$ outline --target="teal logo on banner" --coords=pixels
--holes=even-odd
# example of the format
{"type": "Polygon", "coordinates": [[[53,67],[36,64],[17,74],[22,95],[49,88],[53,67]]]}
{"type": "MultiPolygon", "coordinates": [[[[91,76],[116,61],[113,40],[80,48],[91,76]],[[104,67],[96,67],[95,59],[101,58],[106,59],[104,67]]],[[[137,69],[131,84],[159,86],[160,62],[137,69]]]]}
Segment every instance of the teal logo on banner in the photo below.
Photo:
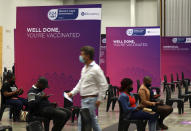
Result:
{"type": "Polygon", "coordinates": [[[49,20],[75,20],[78,16],[78,9],[51,9],[50,11],[49,9],[48,16],[49,20]]]}

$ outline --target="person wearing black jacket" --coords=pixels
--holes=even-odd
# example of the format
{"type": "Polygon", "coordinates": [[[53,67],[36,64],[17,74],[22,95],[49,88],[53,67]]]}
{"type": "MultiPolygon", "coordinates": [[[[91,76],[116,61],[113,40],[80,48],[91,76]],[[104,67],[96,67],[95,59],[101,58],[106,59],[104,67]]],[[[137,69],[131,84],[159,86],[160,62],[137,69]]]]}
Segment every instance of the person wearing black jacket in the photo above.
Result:
{"type": "Polygon", "coordinates": [[[36,83],[36,85],[35,83],[29,91],[28,91],[29,113],[31,115],[41,116],[46,118],[50,120],[53,120],[54,125],[53,126],[52,131],[61,131],[65,124],[67,122],[71,115],[71,111],[66,109],[55,107],[58,105],[55,103],[50,103],[48,99],[50,96],[43,92],[46,88],[49,88],[48,84],[48,80],[46,78],[42,77],[40,77],[36,83]]]}

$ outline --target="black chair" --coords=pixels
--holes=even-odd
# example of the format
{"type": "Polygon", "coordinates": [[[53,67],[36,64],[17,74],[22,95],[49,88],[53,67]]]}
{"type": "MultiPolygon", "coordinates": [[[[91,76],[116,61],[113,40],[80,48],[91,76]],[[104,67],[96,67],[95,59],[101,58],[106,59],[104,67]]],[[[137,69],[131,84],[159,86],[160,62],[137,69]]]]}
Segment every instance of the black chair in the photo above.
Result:
{"type": "MultiPolygon", "coordinates": [[[[66,108],[72,111],[71,118],[72,116],[72,121],[71,119],[72,123],[73,123],[76,115],[77,119],[78,118],[80,111],[80,107],[76,106],[74,106],[72,102],[65,98],[64,99],[64,108],[66,108]]],[[[71,91],[65,91],[67,93],[71,91]]]]}
{"type": "Polygon", "coordinates": [[[133,93],[134,96],[137,104],[138,103],[140,102],[140,98],[138,93],[133,93]]]}
{"type": "Polygon", "coordinates": [[[26,131],[30,130],[29,131],[31,131],[32,128],[33,130],[33,124],[36,125],[35,123],[38,122],[42,124],[40,125],[44,125],[44,127],[43,131],[49,131],[50,120],[47,118],[39,116],[41,115],[29,113],[31,112],[29,111],[26,117],[26,121],[28,124],[28,128],[30,128],[26,131]]]}
{"type": "Polygon", "coordinates": [[[184,75],[183,71],[182,74],[182,81],[184,85],[184,81],[187,81],[188,83],[189,86],[190,84],[190,79],[189,78],[185,78],[184,75]]]}
{"type": "Polygon", "coordinates": [[[137,80],[137,94],[141,85],[140,82],[140,81],[141,80],[137,80]]]}
{"type": "Polygon", "coordinates": [[[81,109],[80,109],[81,123],[81,131],[91,131],[92,129],[92,125],[91,116],[88,108],[83,108],[81,109]]]}
{"type": "Polygon", "coordinates": [[[44,131],[43,127],[41,123],[42,122],[37,121],[33,121],[35,122],[32,122],[28,124],[27,123],[26,130],[29,131],[44,131]]]}
{"type": "Polygon", "coordinates": [[[112,112],[114,110],[116,102],[117,102],[119,95],[119,88],[115,86],[110,85],[109,89],[108,90],[108,97],[107,101],[106,112],[108,112],[111,104],[112,102],[112,112]]]}
{"type": "Polygon", "coordinates": [[[184,86],[185,90],[185,94],[191,94],[191,91],[189,91],[189,87],[188,82],[185,82],[184,86]]]}
{"type": "MultiPolygon", "coordinates": [[[[107,77],[106,78],[108,85],[110,85],[110,79],[111,78],[107,77]]],[[[108,95],[108,90],[106,90],[104,99],[106,99],[106,98],[108,95]]],[[[109,87],[108,86],[108,88],[109,88],[109,87]]]]}
{"type": "Polygon", "coordinates": [[[177,104],[178,112],[179,114],[183,114],[184,112],[184,100],[179,98],[171,98],[171,89],[169,87],[168,85],[166,88],[166,104],[170,106],[174,105],[172,104],[176,102],[177,104]]]}
{"type": "Polygon", "coordinates": [[[178,98],[183,99],[184,99],[184,103],[185,102],[189,100],[190,106],[191,109],[191,94],[182,94],[182,90],[180,85],[178,84],[177,83],[178,93],[178,98]]]}
{"type": "Polygon", "coordinates": [[[174,83],[168,83],[167,78],[167,77],[168,76],[164,75],[164,80],[163,84],[164,88],[163,89],[163,93],[165,91],[167,86],[170,86],[173,93],[175,91],[173,87],[174,87],[174,83]]]}
{"type": "Polygon", "coordinates": [[[7,126],[1,125],[0,127],[0,131],[6,131],[9,130],[7,131],[12,131],[12,127],[11,126],[7,126]]]}
{"type": "Polygon", "coordinates": [[[129,126],[131,123],[136,124],[137,128],[137,131],[145,131],[146,123],[147,125],[147,120],[130,120],[126,119],[126,116],[125,118],[124,113],[121,102],[119,101],[118,100],[120,112],[119,116],[118,131],[128,131],[129,126]]]}
{"type": "Polygon", "coordinates": [[[5,97],[4,97],[1,89],[1,102],[0,115],[0,122],[2,119],[2,117],[5,109],[8,108],[10,109],[10,116],[8,117],[12,118],[12,115],[13,109],[11,105],[7,105],[6,102],[5,97]]]}

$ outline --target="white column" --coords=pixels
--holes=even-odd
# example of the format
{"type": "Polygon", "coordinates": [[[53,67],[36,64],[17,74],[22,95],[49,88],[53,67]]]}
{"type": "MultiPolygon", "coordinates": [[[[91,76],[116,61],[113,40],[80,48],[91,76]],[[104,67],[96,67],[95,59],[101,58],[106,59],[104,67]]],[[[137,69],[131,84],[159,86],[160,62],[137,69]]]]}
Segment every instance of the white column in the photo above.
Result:
{"type": "Polygon", "coordinates": [[[131,22],[131,26],[136,26],[136,10],[135,12],[136,6],[136,0],[130,0],[130,12],[131,10],[130,14],[131,18],[130,16],[131,19],[130,24],[131,22]]]}

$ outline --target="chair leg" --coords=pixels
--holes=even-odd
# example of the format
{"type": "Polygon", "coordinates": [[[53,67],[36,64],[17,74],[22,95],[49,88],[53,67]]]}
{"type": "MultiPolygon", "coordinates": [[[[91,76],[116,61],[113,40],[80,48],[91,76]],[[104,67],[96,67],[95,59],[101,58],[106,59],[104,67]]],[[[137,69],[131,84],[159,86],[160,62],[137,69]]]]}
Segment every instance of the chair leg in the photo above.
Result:
{"type": "Polygon", "coordinates": [[[117,101],[118,100],[113,100],[112,105],[112,111],[114,111],[115,105],[117,101]]]}
{"type": "Polygon", "coordinates": [[[4,114],[5,107],[3,107],[5,106],[1,107],[0,112],[0,122],[2,120],[3,112],[4,114]]]}
{"type": "Polygon", "coordinates": [[[111,100],[108,100],[107,103],[106,112],[110,111],[109,110],[110,104],[111,104],[111,100]]]}
{"type": "Polygon", "coordinates": [[[179,105],[178,107],[178,114],[181,114],[182,110],[182,109],[179,105]]]}
{"type": "Polygon", "coordinates": [[[190,107],[191,109],[191,97],[189,97],[189,101],[190,107]]]}
{"type": "Polygon", "coordinates": [[[74,123],[75,113],[76,112],[72,111],[72,123],[74,123]]]}

